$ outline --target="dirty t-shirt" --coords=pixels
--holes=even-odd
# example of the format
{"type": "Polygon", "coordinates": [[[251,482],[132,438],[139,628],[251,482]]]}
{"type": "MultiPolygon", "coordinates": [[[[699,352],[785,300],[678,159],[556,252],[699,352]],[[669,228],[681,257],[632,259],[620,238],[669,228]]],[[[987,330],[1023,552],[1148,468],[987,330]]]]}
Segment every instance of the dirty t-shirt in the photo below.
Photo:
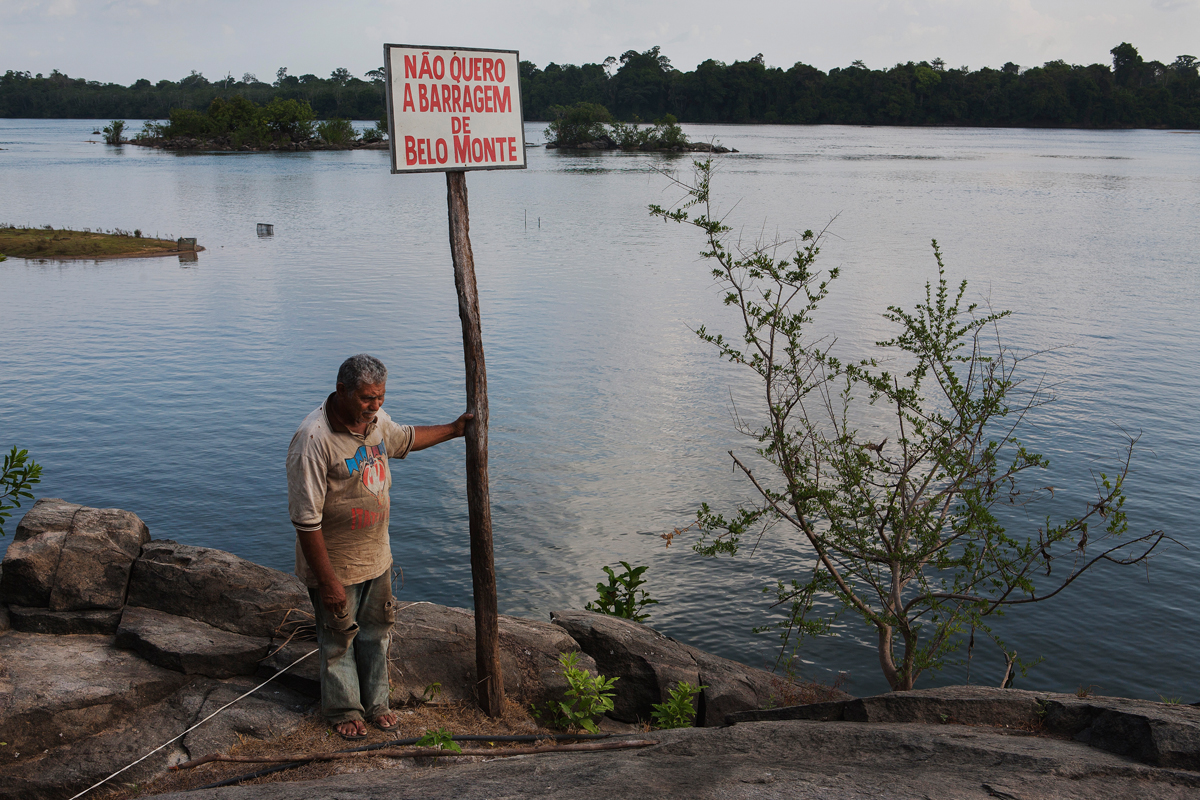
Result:
{"type": "MultiPolygon", "coordinates": [[[[340,582],[348,586],[377,578],[391,568],[391,556],[388,533],[391,478],[388,458],[405,458],[413,445],[414,427],[395,423],[382,409],[362,435],[354,434],[328,416],[327,406],[335,400],[333,394],[305,419],[293,437],[287,455],[289,513],[294,526],[301,531],[321,530],[332,567],[340,582]]],[[[296,573],[311,588],[319,586],[296,540],[296,573]]]]}

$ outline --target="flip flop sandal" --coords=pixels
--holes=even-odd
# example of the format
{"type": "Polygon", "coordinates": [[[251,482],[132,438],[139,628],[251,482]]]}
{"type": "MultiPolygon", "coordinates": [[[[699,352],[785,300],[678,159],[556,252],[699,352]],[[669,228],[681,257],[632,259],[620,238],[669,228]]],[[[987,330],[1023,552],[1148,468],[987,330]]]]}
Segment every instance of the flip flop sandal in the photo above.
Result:
{"type": "Polygon", "coordinates": [[[385,725],[378,716],[372,723],[376,728],[386,733],[395,733],[399,728],[399,719],[398,716],[394,723],[390,725],[385,725]]]}
{"type": "Polygon", "coordinates": [[[367,733],[357,733],[350,734],[344,733],[334,726],[333,729],[341,738],[347,741],[360,741],[367,738],[367,733]]]}

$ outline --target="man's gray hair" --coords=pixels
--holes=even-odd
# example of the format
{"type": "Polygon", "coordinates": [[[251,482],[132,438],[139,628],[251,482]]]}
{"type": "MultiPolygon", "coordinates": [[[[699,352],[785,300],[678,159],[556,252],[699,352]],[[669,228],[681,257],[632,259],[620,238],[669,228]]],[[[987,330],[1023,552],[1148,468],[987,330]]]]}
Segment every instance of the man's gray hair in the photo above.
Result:
{"type": "Polygon", "coordinates": [[[344,361],[339,368],[337,376],[337,383],[343,384],[350,390],[355,390],[365,384],[381,384],[386,382],[387,370],[385,366],[379,359],[365,353],[352,356],[344,361]]]}

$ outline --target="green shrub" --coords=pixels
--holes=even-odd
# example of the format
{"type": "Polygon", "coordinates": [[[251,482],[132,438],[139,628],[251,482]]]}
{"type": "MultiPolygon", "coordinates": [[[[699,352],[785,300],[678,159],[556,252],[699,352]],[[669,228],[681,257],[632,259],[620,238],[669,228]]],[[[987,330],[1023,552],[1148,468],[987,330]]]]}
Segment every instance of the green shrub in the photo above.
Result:
{"type": "Polygon", "coordinates": [[[629,124],[618,122],[613,122],[610,127],[612,137],[619,147],[626,149],[636,149],[649,141],[654,128],[642,128],[636,121],[629,124]]]}
{"type": "Polygon", "coordinates": [[[168,124],[163,130],[163,135],[167,138],[177,138],[181,137],[202,138],[209,136],[211,129],[210,119],[207,115],[192,109],[177,108],[170,111],[168,124]]]}
{"type": "Polygon", "coordinates": [[[556,143],[560,147],[571,147],[595,140],[607,135],[606,123],[612,120],[610,112],[602,105],[584,102],[579,102],[570,107],[552,106],[549,110],[555,117],[545,130],[545,136],[556,143]]]}
{"type": "Polygon", "coordinates": [[[550,701],[544,709],[533,708],[534,712],[555,727],[562,729],[581,728],[593,733],[600,731],[593,719],[614,708],[613,698],[616,694],[612,690],[618,678],[606,678],[602,675],[592,676],[585,670],[578,667],[578,652],[568,652],[560,655],[559,662],[563,668],[563,673],[569,687],[566,693],[566,701],[550,701]]]}
{"type": "Polygon", "coordinates": [[[263,118],[272,134],[282,138],[286,138],[293,142],[302,142],[313,138],[313,121],[315,117],[311,107],[307,101],[298,101],[294,99],[282,100],[276,97],[263,110],[263,118]]]}
{"type": "Polygon", "coordinates": [[[646,591],[637,589],[646,582],[641,576],[647,571],[647,566],[632,567],[628,562],[620,561],[625,570],[618,576],[610,566],[602,567],[608,578],[608,584],[597,583],[598,601],[590,602],[586,605],[587,610],[641,622],[650,617],[649,613],[639,613],[644,606],[658,603],[660,601],[650,598],[646,591]]]}
{"type": "Polygon", "coordinates": [[[317,135],[328,144],[340,145],[356,139],[357,135],[351,123],[347,119],[334,118],[320,122],[316,126],[317,135]]]}
{"type": "Polygon", "coordinates": [[[693,698],[706,688],[705,685],[695,686],[685,681],[681,681],[670,691],[667,701],[653,705],[652,718],[654,722],[654,727],[662,729],[670,729],[692,727],[696,713],[693,698]]]}
{"type": "Polygon", "coordinates": [[[683,147],[688,145],[689,141],[679,125],[676,116],[667,113],[665,116],[655,121],[651,138],[656,141],[659,147],[683,147]]]}
{"type": "Polygon", "coordinates": [[[452,732],[448,729],[444,728],[426,730],[423,735],[414,744],[419,747],[431,747],[437,750],[447,750],[462,754],[462,747],[454,741],[452,732]]]}
{"type": "MultiPolygon", "coordinates": [[[[4,535],[3,523],[11,516],[11,509],[21,507],[21,498],[34,499],[30,488],[40,482],[42,467],[28,457],[28,450],[19,450],[14,446],[0,465],[0,536],[4,535]]],[[[0,261],[5,260],[4,256],[0,255],[0,261]]]]}
{"type": "Polygon", "coordinates": [[[102,129],[106,143],[112,145],[119,145],[123,141],[122,137],[124,128],[126,123],[122,120],[114,120],[102,129]]]}

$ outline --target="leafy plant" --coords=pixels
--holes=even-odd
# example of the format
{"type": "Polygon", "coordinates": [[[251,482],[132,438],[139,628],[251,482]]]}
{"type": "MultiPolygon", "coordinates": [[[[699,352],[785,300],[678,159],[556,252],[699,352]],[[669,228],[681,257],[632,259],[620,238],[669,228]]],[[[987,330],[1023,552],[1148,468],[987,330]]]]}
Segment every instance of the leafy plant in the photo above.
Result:
{"type": "Polygon", "coordinates": [[[605,123],[612,121],[611,113],[602,105],[585,102],[579,102],[569,107],[552,106],[549,111],[554,117],[544,132],[545,136],[560,147],[572,147],[599,139],[607,135],[605,123]]]}
{"type": "Polygon", "coordinates": [[[338,145],[354,140],[357,135],[351,123],[347,119],[334,118],[317,123],[316,130],[319,137],[327,143],[338,145]]]}
{"type": "Polygon", "coordinates": [[[654,127],[650,137],[656,142],[658,147],[682,147],[688,145],[689,141],[679,125],[676,117],[669,113],[654,122],[654,127]]]}
{"type": "Polygon", "coordinates": [[[647,582],[641,577],[649,567],[643,566],[633,567],[625,561],[619,561],[624,570],[620,575],[615,573],[612,567],[606,566],[602,568],[608,577],[608,584],[597,583],[598,601],[587,603],[586,608],[592,611],[641,622],[649,618],[650,613],[639,613],[643,607],[660,602],[649,597],[647,592],[637,588],[647,582]]]}
{"type": "Polygon", "coordinates": [[[442,693],[442,684],[436,681],[424,687],[421,699],[421,703],[432,703],[437,701],[440,697],[442,693]]]}
{"type": "Polygon", "coordinates": [[[292,99],[285,100],[276,97],[262,109],[263,118],[268,128],[274,135],[286,138],[293,142],[302,142],[312,138],[314,114],[309,102],[292,99]]]}
{"type": "Polygon", "coordinates": [[[42,467],[30,458],[26,449],[19,450],[14,446],[0,465],[0,536],[5,535],[3,527],[5,520],[11,517],[11,509],[21,507],[21,498],[34,499],[30,488],[40,482],[42,467]]]}
{"type": "Polygon", "coordinates": [[[653,705],[652,717],[655,727],[663,729],[670,729],[692,727],[696,712],[693,698],[706,688],[705,685],[695,686],[685,681],[680,681],[669,692],[668,699],[664,702],[653,705]]]}
{"type": "Polygon", "coordinates": [[[910,311],[891,305],[883,316],[898,329],[893,338],[876,343],[898,367],[895,373],[881,367],[882,358],[845,362],[833,355],[834,338],[813,338],[808,332],[838,270],[823,274],[814,268],[821,237],[807,230],[797,242],[761,242],[748,249],[726,243],[730,229],[714,211],[710,196],[712,161],[696,162],[693,182],[674,181],[686,194],[677,208],[649,207],[653,216],[698,227],[706,238],[702,255],[714,262],[712,274],[725,291],[724,303],[735,308],[739,333],[731,339],[702,327],[696,333],[725,359],[748,369],[757,379],[762,401],[754,417],[737,416],[739,430],[755,440],[758,463],[729,451],[757,497],[727,517],[703,505],[697,514],[699,553],[736,555],[743,536],[776,528],[791,534],[808,561],[804,572],[776,583],[777,604],[791,607],[779,625],[781,638],[823,633],[834,617],[849,611],[875,632],[882,671],[894,691],[910,690],[923,671],[942,667],[968,626],[983,631],[1004,650],[1010,673],[1016,657],[987,625],[988,618],[1009,608],[1050,599],[1099,562],[1131,564],[1145,560],[1166,536],[1159,531],[1116,543],[1127,529],[1124,488],[1136,439],[1131,439],[1111,478],[1102,472],[1080,515],[1055,524],[1049,519],[1022,536],[1009,533],[996,516],[996,504],[1025,503],[1052,490],[1022,488],[1023,473],[1047,469],[1047,460],[1023,446],[1017,433],[1029,413],[1049,400],[1042,388],[1024,386],[1017,369],[1024,360],[999,339],[999,324],[1009,312],[985,313],[965,303],[966,281],[952,292],[937,243],[932,242],[938,281],[925,285],[925,299],[910,311]],[[1062,560],[1069,566],[1048,589],[1038,586],[1062,560]],[[818,599],[833,601],[823,619],[811,620],[818,599]]]}
{"type": "Polygon", "coordinates": [[[1181,704],[1182,700],[1182,696],[1174,696],[1168,697],[1160,694],[1160,701],[1165,704],[1176,705],[1181,704]]]}
{"type": "Polygon", "coordinates": [[[607,678],[601,675],[594,676],[578,666],[578,653],[573,651],[560,654],[559,661],[569,688],[565,693],[566,701],[549,701],[543,709],[533,708],[534,712],[555,727],[562,729],[572,729],[581,728],[593,733],[600,731],[593,719],[613,709],[615,693],[613,688],[619,677],[607,678]]]}
{"type": "Polygon", "coordinates": [[[462,749],[460,745],[453,740],[453,735],[451,731],[444,728],[434,730],[432,729],[427,730],[414,744],[419,747],[431,747],[437,750],[447,750],[462,754],[462,749]]]}
{"type": "Polygon", "coordinates": [[[112,145],[118,145],[122,143],[122,136],[125,125],[125,121],[121,120],[114,120],[102,129],[106,143],[112,145]]]}

